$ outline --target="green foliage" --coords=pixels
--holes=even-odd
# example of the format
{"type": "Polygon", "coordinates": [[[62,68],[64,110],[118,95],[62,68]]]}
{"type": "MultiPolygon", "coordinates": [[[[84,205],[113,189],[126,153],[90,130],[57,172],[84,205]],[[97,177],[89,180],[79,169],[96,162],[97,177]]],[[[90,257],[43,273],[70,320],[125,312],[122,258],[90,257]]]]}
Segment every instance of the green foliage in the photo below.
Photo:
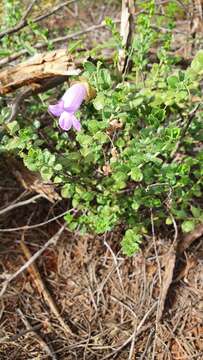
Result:
{"type": "MultiPolygon", "coordinates": [[[[172,23],[170,18],[167,35],[158,35],[150,23],[154,16],[154,1],[142,2],[145,12],[137,18],[137,31],[129,55],[133,63],[132,71],[122,79],[116,75],[115,67],[99,61],[96,65],[89,61],[84,63],[84,76],[96,90],[97,94],[94,100],[84,105],[78,114],[82,124],[82,131],[78,133],[71,131],[66,133],[59,130],[56,120],[50,117],[44,104],[56,98],[55,90],[50,91],[33,100],[27,107],[26,113],[19,116],[17,120],[7,125],[0,144],[0,152],[11,152],[22,158],[26,166],[32,171],[39,171],[45,181],[53,181],[61,194],[76,211],[67,214],[65,218],[70,229],[84,233],[89,231],[102,234],[119,227],[123,232],[122,249],[129,257],[138,251],[143,235],[151,229],[150,215],[153,210],[154,225],[158,227],[173,227],[172,216],[184,232],[191,231],[203,218],[201,203],[203,175],[203,153],[201,145],[203,138],[203,131],[201,106],[202,98],[200,83],[203,72],[203,55],[202,50],[197,54],[188,69],[180,70],[176,64],[177,59],[167,54],[170,48],[172,23]],[[150,65],[149,49],[160,40],[157,62],[150,65]],[[197,108],[191,120],[190,115],[197,108]]],[[[117,45],[116,49],[122,46],[116,26],[111,20],[107,18],[107,23],[113,34],[114,41],[117,45]]],[[[9,110],[2,106],[0,117],[0,124],[4,123],[9,110]]],[[[176,10],[176,2],[171,2],[168,12],[171,17],[176,10]]],[[[37,33],[37,29],[30,23],[33,32],[37,33]]]]}

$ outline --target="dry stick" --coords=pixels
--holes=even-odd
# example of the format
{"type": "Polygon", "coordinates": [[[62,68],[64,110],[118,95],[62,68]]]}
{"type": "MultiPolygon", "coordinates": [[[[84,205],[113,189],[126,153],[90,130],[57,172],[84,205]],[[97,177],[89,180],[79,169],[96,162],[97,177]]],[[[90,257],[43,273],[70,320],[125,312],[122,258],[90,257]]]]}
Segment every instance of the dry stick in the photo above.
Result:
{"type": "Polygon", "coordinates": [[[118,70],[122,73],[126,73],[129,69],[129,57],[127,53],[130,48],[132,44],[134,27],[134,21],[135,7],[134,0],[122,0],[121,22],[120,23],[120,34],[122,41],[122,49],[119,50],[118,70]]]}
{"type": "Polygon", "coordinates": [[[165,267],[163,276],[162,285],[160,288],[159,304],[157,313],[157,317],[156,319],[157,323],[161,320],[163,315],[166,301],[169,289],[173,280],[173,275],[176,261],[177,253],[178,230],[176,222],[172,214],[170,212],[170,216],[173,223],[174,229],[174,237],[173,242],[171,246],[167,255],[167,260],[165,264],[165,267]]]}
{"type": "Polygon", "coordinates": [[[117,354],[123,349],[135,338],[148,328],[151,327],[151,324],[147,325],[143,330],[143,326],[148,317],[152,314],[155,309],[157,305],[157,303],[156,301],[146,313],[133,333],[121,346],[116,349],[110,354],[109,354],[101,359],[101,360],[105,360],[110,358],[114,358],[112,357],[117,354]]]}
{"type": "Polygon", "coordinates": [[[50,79],[44,80],[43,84],[39,87],[37,87],[33,89],[29,87],[24,90],[17,95],[13,103],[11,108],[11,112],[10,116],[6,119],[5,124],[0,127],[1,131],[1,128],[5,128],[9,122],[13,121],[16,117],[18,113],[19,109],[19,108],[24,100],[32,95],[35,95],[48,90],[64,83],[69,78],[66,76],[57,76],[50,79]]]}
{"type": "Polygon", "coordinates": [[[42,326],[42,324],[36,324],[38,325],[34,325],[31,330],[28,329],[20,331],[20,332],[15,335],[11,336],[12,337],[6,336],[2,338],[0,338],[0,345],[1,343],[10,342],[14,342],[20,338],[21,337],[33,331],[33,330],[37,330],[41,328],[42,326]]]}
{"type": "Polygon", "coordinates": [[[27,8],[21,20],[22,21],[26,20],[28,16],[32,10],[33,7],[38,0],[32,0],[30,4],[27,8]]]}
{"type": "Polygon", "coordinates": [[[0,229],[0,232],[14,232],[20,230],[27,230],[37,228],[48,224],[49,223],[54,221],[62,217],[67,214],[67,213],[71,211],[72,210],[67,210],[62,213],[48,220],[41,223],[36,224],[32,225],[26,225],[19,227],[14,228],[0,229]]]}
{"type": "Polygon", "coordinates": [[[26,327],[29,332],[33,332],[36,338],[40,344],[44,352],[50,357],[54,360],[58,360],[57,359],[55,355],[51,350],[47,344],[41,336],[36,332],[27,319],[20,309],[15,310],[17,311],[17,312],[20,316],[22,321],[26,327]]]}
{"type": "Polygon", "coordinates": [[[17,203],[16,204],[12,204],[1,210],[0,211],[0,215],[7,213],[7,212],[12,210],[18,207],[20,207],[31,203],[36,201],[39,198],[45,197],[42,195],[36,195],[31,198],[17,203]]]}
{"type": "MultiPolygon", "coordinates": [[[[53,44],[57,44],[61,42],[64,42],[71,39],[76,38],[81,35],[88,33],[101,28],[106,27],[105,23],[102,22],[101,24],[91,26],[86,29],[70,34],[53,39],[48,40],[53,44]]],[[[7,63],[15,60],[24,55],[28,53],[28,49],[24,49],[0,60],[0,66],[7,64],[7,63]]],[[[32,47],[36,49],[39,50],[47,46],[47,43],[38,43],[32,47]]],[[[119,20],[114,20],[115,23],[119,23],[121,21],[119,20]]]]}
{"type": "Polygon", "coordinates": [[[184,236],[181,240],[178,245],[178,255],[181,255],[194,241],[203,235],[203,224],[199,224],[195,229],[184,236]]]}
{"type": "Polygon", "coordinates": [[[10,275],[7,280],[3,283],[3,285],[2,289],[0,293],[0,297],[2,297],[6,290],[10,282],[13,280],[20,274],[24,271],[41,255],[50,245],[54,245],[55,246],[65,228],[66,225],[64,224],[57,232],[57,233],[44,244],[42,248],[38,250],[35,254],[31,256],[29,260],[19,269],[15,273],[10,275]]]}
{"type": "MultiPolygon", "coordinates": [[[[34,281],[38,290],[39,294],[42,295],[46,302],[49,306],[50,309],[55,316],[62,327],[65,333],[69,335],[74,335],[69,327],[64,321],[60,314],[58,309],[51,295],[45,285],[37,268],[36,264],[32,261],[32,264],[29,265],[28,270],[33,278],[34,281]]],[[[22,239],[20,244],[23,252],[27,260],[30,261],[31,258],[32,260],[32,255],[29,249],[25,243],[23,239],[22,239]]],[[[65,228],[63,226],[60,230],[65,228]]]]}
{"type": "Polygon", "coordinates": [[[25,12],[25,13],[19,23],[20,24],[18,24],[12,28],[6,30],[0,33],[0,39],[1,39],[5,36],[16,32],[18,31],[27,25],[28,25],[28,23],[27,18],[31,11],[37,0],[33,0],[30,4],[25,12]]]}
{"type": "MultiPolygon", "coordinates": [[[[34,5],[37,0],[33,0],[27,9],[19,24],[18,24],[12,28],[6,30],[0,33],[0,39],[7,35],[11,35],[11,34],[15,33],[28,25],[28,21],[27,18],[32,9],[34,5]]],[[[64,7],[78,0],[69,0],[59,5],[54,8],[49,12],[43,15],[37,17],[32,20],[31,19],[32,23],[36,23],[41,21],[55,13],[64,7]]]]}
{"type": "Polygon", "coordinates": [[[118,264],[117,258],[109,244],[107,242],[105,238],[106,238],[106,234],[105,233],[104,244],[107,248],[111,254],[114,262],[115,264],[117,275],[119,280],[120,286],[122,290],[123,294],[125,294],[125,292],[121,276],[118,264]]]}
{"type": "MultiPolygon", "coordinates": [[[[154,225],[154,221],[152,209],[151,210],[151,219],[152,235],[154,248],[157,265],[158,269],[159,279],[160,290],[163,286],[161,274],[161,267],[159,259],[158,254],[156,243],[155,230],[154,225]]],[[[155,329],[155,333],[153,347],[152,360],[154,360],[154,357],[157,340],[158,321],[159,316],[159,312],[161,300],[161,293],[158,300],[157,312],[156,314],[155,329]]]]}

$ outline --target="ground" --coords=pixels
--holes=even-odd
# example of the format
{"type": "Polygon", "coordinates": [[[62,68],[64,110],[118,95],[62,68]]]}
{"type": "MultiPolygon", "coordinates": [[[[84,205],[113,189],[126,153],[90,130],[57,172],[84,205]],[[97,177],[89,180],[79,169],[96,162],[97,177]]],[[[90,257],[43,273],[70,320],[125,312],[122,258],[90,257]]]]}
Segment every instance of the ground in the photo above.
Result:
{"type": "MultiPolygon", "coordinates": [[[[43,198],[38,198],[35,202],[0,214],[0,260],[2,288],[0,315],[0,360],[17,360],[46,359],[69,360],[102,360],[107,359],[132,360],[157,359],[186,360],[203,358],[203,245],[201,235],[183,252],[177,252],[174,256],[174,232],[157,234],[152,230],[153,236],[146,236],[141,251],[129,259],[121,253],[119,243],[120,238],[119,229],[112,234],[98,237],[90,235],[82,236],[64,229],[57,242],[46,248],[33,265],[23,271],[3,288],[7,279],[25,264],[26,259],[43,247],[46,243],[63,226],[63,216],[51,222],[47,220],[61,214],[66,208],[66,203],[58,201],[53,203],[43,198]],[[25,228],[14,231],[1,232],[1,229],[9,229],[23,226],[25,228]],[[38,225],[26,229],[24,225],[40,224],[44,226],[38,225]]],[[[0,210],[18,201],[31,197],[29,189],[25,190],[11,170],[11,159],[1,159],[0,174],[0,210]]],[[[92,12],[100,23],[100,17],[108,14],[117,16],[119,12],[117,2],[110,2],[109,8],[105,6],[101,13],[92,6],[87,18],[82,17],[80,26],[86,26],[86,21],[91,23],[92,12]]],[[[57,16],[52,19],[52,26],[61,23],[61,17],[57,16]]],[[[102,35],[98,32],[91,38],[93,42],[102,35]]],[[[69,14],[69,21],[75,21],[69,14]]]]}

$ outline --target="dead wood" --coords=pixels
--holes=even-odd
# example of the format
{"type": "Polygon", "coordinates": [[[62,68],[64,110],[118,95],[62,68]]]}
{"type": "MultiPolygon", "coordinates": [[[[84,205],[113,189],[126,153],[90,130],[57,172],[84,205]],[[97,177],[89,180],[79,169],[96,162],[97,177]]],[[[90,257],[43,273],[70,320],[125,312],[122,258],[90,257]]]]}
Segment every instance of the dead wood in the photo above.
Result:
{"type": "Polygon", "coordinates": [[[184,236],[183,236],[178,245],[178,254],[181,255],[184,251],[188,249],[195,240],[199,238],[203,235],[203,225],[201,222],[195,229],[184,236]]]}
{"type": "Polygon", "coordinates": [[[3,95],[14,91],[18,88],[23,86],[28,85],[34,90],[41,87],[43,84],[43,80],[45,80],[56,77],[64,76],[79,75],[81,71],[78,63],[77,67],[71,56],[67,54],[67,49],[60,49],[49,52],[37,55],[24,62],[21,63],[11,68],[8,68],[0,72],[0,94],[3,95]]]}
{"type": "Polygon", "coordinates": [[[169,253],[166,258],[166,263],[162,281],[162,286],[160,290],[159,303],[159,305],[157,315],[157,321],[159,322],[161,320],[164,313],[165,304],[167,297],[169,288],[171,285],[173,278],[174,269],[176,261],[176,250],[173,245],[169,253]]]}
{"type": "Polygon", "coordinates": [[[120,27],[120,34],[122,41],[122,49],[119,50],[119,54],[118,69],[121,73],[125,72],[130,69],[129,68],[129,60],[128,51],[130,48],[132,44],[134,29],[134,25],[135,5],[135,1],[131,0],[122,0],[121,22],[120,27]]]}

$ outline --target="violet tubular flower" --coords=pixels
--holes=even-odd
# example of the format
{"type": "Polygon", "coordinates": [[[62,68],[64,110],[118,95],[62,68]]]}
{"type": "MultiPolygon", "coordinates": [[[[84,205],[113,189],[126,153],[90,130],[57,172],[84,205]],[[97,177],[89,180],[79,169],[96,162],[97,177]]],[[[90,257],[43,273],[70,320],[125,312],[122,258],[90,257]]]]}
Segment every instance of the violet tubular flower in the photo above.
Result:
{"type": "Polygon", "coordinates": [[[80,82],[82,83],[76,83],[71,86],[65,93],[59,102],[54,105],[49,105],[48,109],[49,109],[50,113],[57,117],[59,117],[59,124],[62,129],[66,131],[68,131],[72,126],[75,130],[80,131],[81,129],[81,125],[79,120],[75,117],[75,113],[80,107],[82,103],[88,96],[88,85],[85,83],[80,82]]]}

